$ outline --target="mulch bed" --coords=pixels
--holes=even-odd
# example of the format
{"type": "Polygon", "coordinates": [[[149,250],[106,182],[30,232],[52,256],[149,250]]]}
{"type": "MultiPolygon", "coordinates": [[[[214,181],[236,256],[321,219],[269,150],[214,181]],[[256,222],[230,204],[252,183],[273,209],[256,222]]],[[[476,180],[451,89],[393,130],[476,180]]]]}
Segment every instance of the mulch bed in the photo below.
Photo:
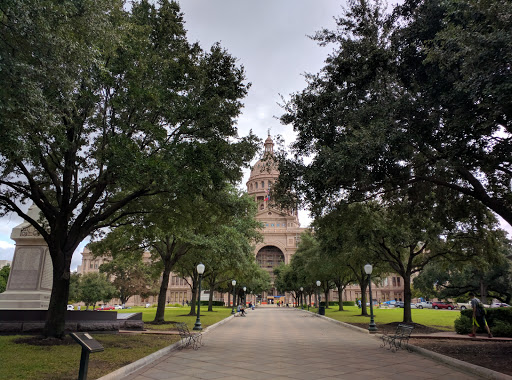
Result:
{"type": "MultiPolygon", "coordinates": [[[[428,326],[412,323],[415,327],[410,340],[410,344],[450,357],[512,376],[512,368],[511,364],[512,352],[512,342],[494,341],[472,341],[448,339],[421,339],[413,338],[414,334],[419,334],[424,335],[443,331],[428,326]]],[[[397,326],[400,322],[385,324],[378,324],[377,327],[380,334],[391,334],[395,332],[397,326]]],[[[352,324],[365,329],[368,329],[368,324],[356,324],[352,324]]]]}

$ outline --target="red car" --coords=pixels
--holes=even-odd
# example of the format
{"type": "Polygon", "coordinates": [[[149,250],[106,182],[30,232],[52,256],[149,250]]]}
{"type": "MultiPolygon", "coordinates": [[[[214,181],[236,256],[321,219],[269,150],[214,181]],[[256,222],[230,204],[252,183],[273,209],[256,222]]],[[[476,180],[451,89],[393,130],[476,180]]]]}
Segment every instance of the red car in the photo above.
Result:
{"type": "Polygon", "coordinates": [[[457,307],[453,304],[449,302],[432,302],[432,307],[435,309],[446,309],[451,310],[456,308],[457,307]]]}
{"type": "Polygon", "coordinates": [[[95,310],[115,310],[115,307],[113,306],[105,305],[101,307],[100,307],[97,309],[95,310]]]}

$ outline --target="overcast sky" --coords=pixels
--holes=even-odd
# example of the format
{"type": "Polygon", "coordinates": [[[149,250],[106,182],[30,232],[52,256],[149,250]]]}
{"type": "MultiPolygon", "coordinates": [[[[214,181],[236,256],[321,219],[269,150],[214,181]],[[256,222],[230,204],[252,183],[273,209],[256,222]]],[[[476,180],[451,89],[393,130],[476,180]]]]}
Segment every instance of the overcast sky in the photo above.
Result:
{"type": "MultiPolygon", "coordinates": [[[[292,93],[305,88],[304,72],[316,73],[320,70],[327,55],[331,48],[322,48],[306,36],[326,27],[332,29],[336,25],[333,17],[340,14],[344,1],[330,0],[260,0],[256,1],[242,0],[180,0],[190,42],[198,42],[206,50],[217,41],[245,67],[247,79],[252,85],[244,102],[245,106],[238,121],[239,135],[246,135],[252,129],[255,134],[264,139],[269,128],[272,135],[280,134],[288,145],[293,139],[293,132],[290,126],[282,126],[275,117],[279,117],[283,111],[277,104],[280,100],[280,94],[286,98],[292,93]]],[[[0,259],[12,260],[14,249],[14,242],[9,239],[12,228],[23,221],[16,216],[12,215],[0,219],[0,259]]],[[[73,270],[80,263],[84,242],[74,255],[71,267],[73,270]]],[[[299,216],[303,226],[308,225],[309,219],[303,211],[299,216]]],[[[247,173],[243,183],[249,178],[247,173]]]]}

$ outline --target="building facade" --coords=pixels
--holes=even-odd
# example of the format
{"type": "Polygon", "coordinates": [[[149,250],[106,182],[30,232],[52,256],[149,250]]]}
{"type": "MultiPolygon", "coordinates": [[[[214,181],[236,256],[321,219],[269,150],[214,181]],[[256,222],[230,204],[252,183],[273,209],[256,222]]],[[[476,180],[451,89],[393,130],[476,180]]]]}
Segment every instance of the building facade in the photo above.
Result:
{"type": "MultiPolygon", "coordinates": [[[[277,181],[279,174],[274,158],[274,144],[270,133],[264,143],[264,152],[262,158],[256,162],[251,171],[250,177],[246,184],[247,192],[256,201],[258,209],[256,219],[263,224],[262,236],[263,240],[255,245],[254,252],[258,265],[269,272],[272,280],[274,280],[273,269],[282,263],[289,264],[293,255],[297,249],[301,233],[305,231],[300,225],[296,209],[282,209],[273,204],[270,194],[273,184],[277,181]]],[[[277,289],[273,288],[259,296],[258,301],[272,303],[283,294],[278,294],[277,289]]]]}
{"type": "MultiPolygon", "coordinates": [[[[271,191],[273,184],[277,181],[279,174],[274,158],[274,143],[269,133],[264,143],[264,151],[261,159],[256,162],[251,170],[250,176],[246,184],[247,193],[252,197],[257,204],[257,209],[256,219],[262,223],[263,227],[261,232],[263,240],[254,246],[254,255],[259,266],[268,272],[273,282],[274,278],[273,269],[282,263],[289,264],[298,247],[300,240],[300,235],[307,229],[300,226],[297,209],[282,209],[273,203],[271,197],[271,191]]],[[[403,279],[396,275],[390,275],[372,286],[373,298],[381,303],[390,300],[403,300],[403,279]]],[[[192,295],[188,280],[175,274],[171,273],[167,294],[167,303],[178,303],[183,304],[190,300],[192,295]]],[[[91,251],[86,247],[82,253],[82,264],[78,268],[78,272],[82,274],[99,271],[100,265],[109,260],[107,257],[94,257],[91,251]]],[[[276,288],[255,297],[251,296],[248,300],[271,304],[281,301],[291,304],[295,301],[290,294],[279,294],[276,288]]],[[[361,291],[357,284],[346,287],[343,296],[344,301],[354,301],[361,297],[361,291]]],[[[127,306],[136,305],[153,304],[157,302],[157,296],[143,299],[139,296],[132,296],[128,302],[127,306]]],[[[222,299],[227,303],[229,295],[214,293],[214,300],[222,299]]],[[[338,301],[338,291],[333,289],[330,293],[330,301],[338,301]]],[[[151,258],[148,251],[144,255],[144,260],[149,262],[151,258]]],[[[120,302],[112,299],[112,303],[120,302]]],[[[204,299],[204,295],[200,298],[204,299]]]]}

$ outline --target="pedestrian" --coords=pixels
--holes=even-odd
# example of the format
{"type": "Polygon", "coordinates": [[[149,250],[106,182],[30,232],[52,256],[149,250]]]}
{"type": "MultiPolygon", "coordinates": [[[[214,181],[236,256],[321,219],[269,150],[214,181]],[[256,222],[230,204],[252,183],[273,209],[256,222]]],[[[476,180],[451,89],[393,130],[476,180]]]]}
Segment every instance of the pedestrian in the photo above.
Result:
{"type": "Polygon", "coordinates": [[[473,312],[472,319],[472,333],[468,335],[475,338],[476,334],[477,327],[485,327],[489,338],[493,337],[490,331],[489,327],[485,318],[485,309],[481,301],[476,297],[474,293],[470,292],[469,295],[471,298],[470,302],[472,307],[473,312]]]}

